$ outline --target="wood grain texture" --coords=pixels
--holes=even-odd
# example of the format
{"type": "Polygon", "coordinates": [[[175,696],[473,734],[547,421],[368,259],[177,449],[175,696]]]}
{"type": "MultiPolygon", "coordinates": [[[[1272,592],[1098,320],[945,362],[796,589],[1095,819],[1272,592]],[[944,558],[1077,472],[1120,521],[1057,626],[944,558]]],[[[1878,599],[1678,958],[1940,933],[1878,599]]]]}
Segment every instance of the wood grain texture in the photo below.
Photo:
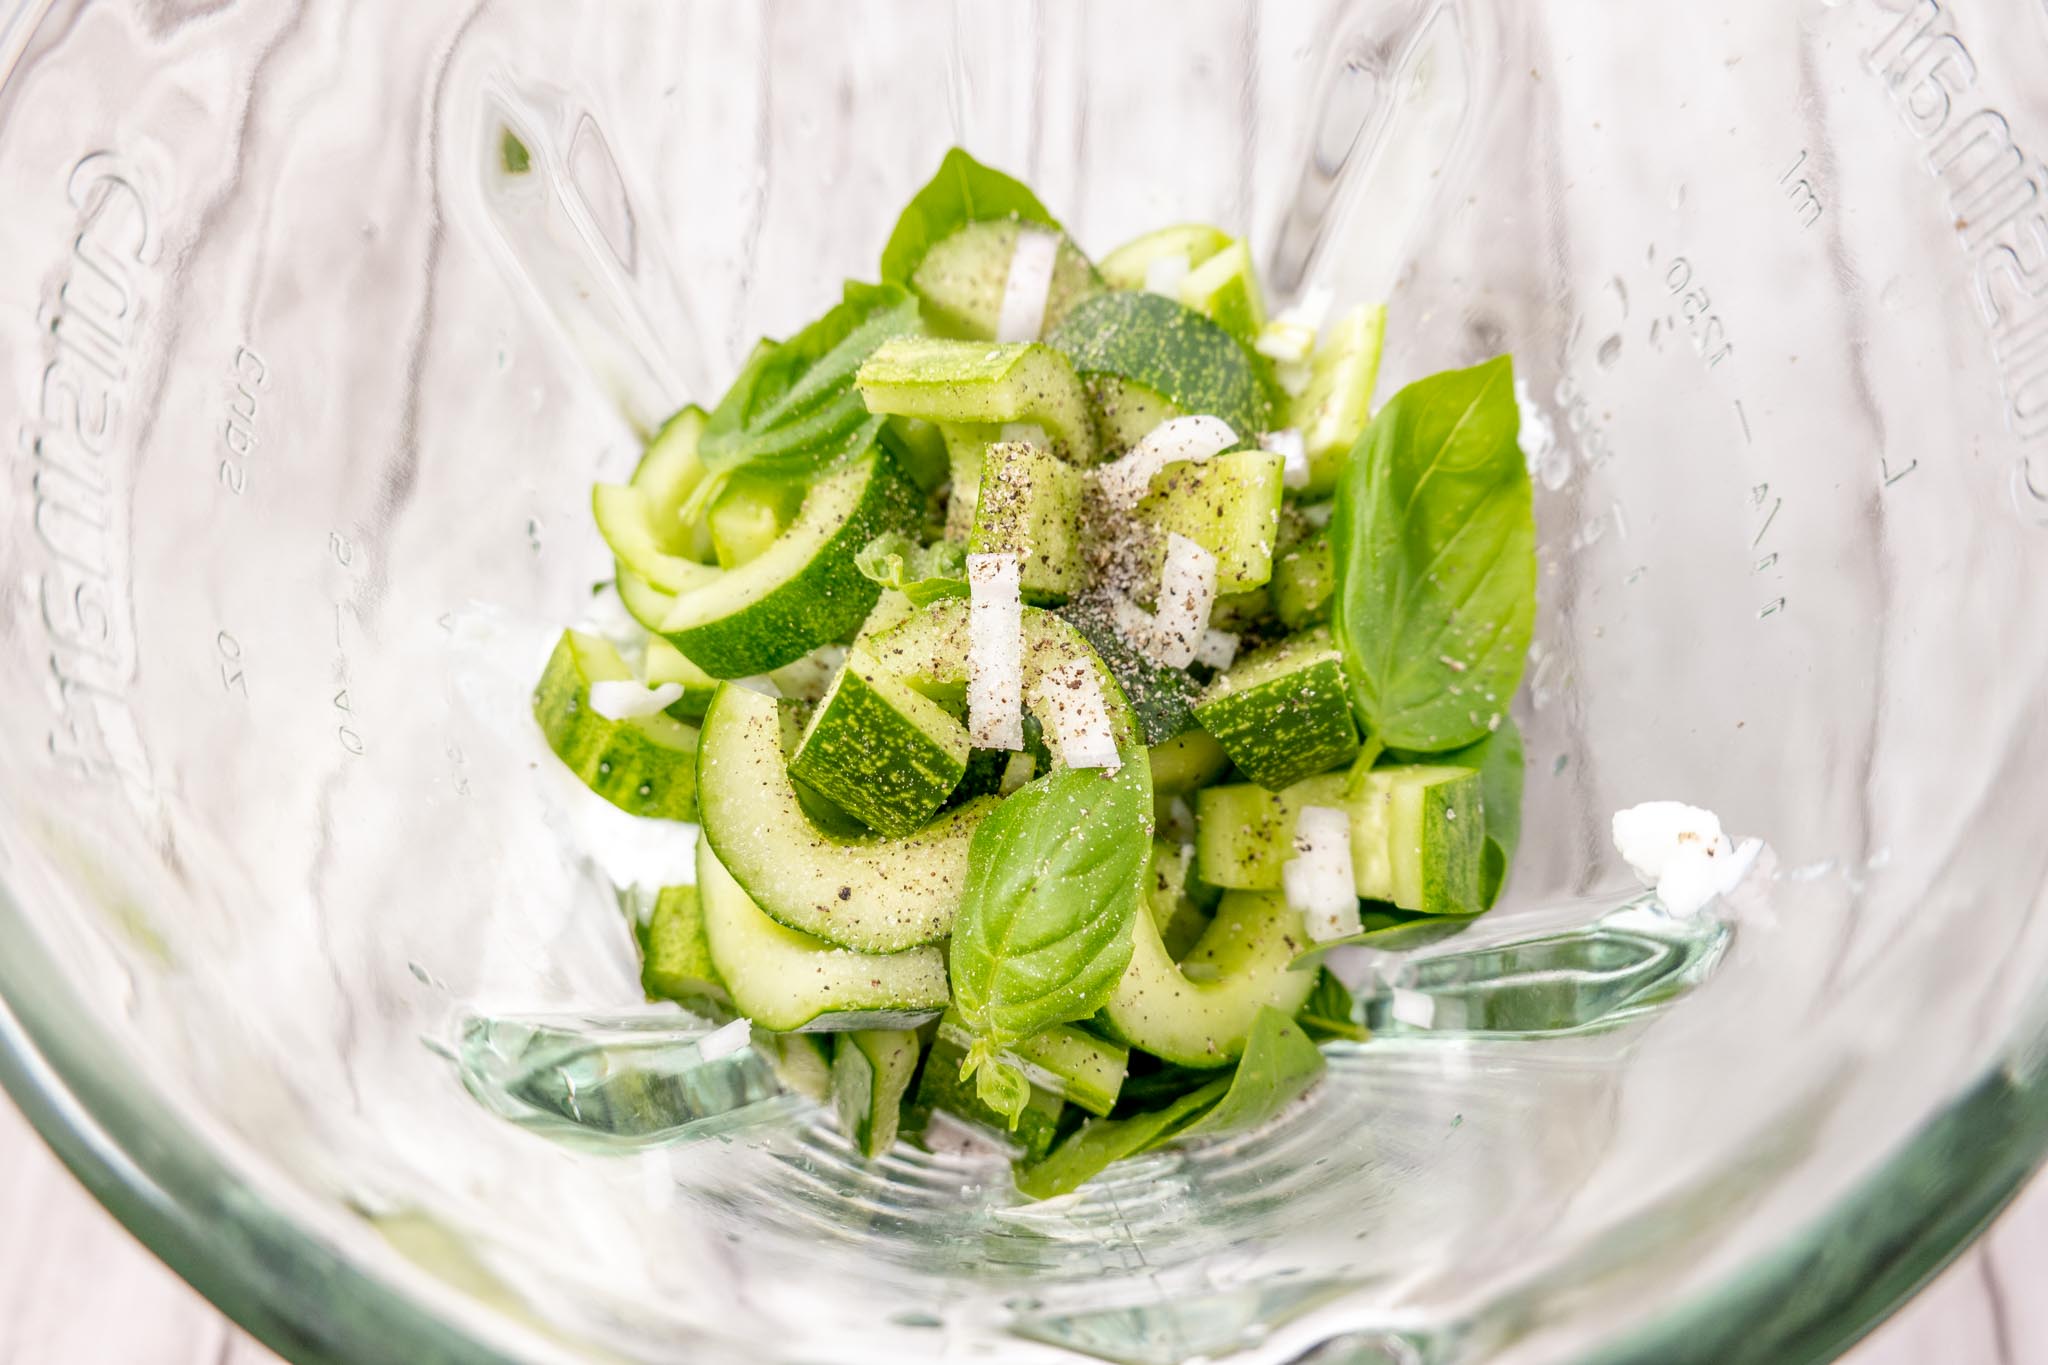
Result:
{"type": "MultiPolygon", "coordinates": [[[[75,1183],[11,1106],[0,1100],[0,1365],[274,1365],[279,1358],[241,1332],[143,1249],[75,1183]]],[[[1895,1317],[1843,1359],[1850,1365],[2048,1365],[2048,1299],[2033,1290],[2048,1273],[2048,1178],[2038,1177],[1986,1237],[1895,1317]]]]}

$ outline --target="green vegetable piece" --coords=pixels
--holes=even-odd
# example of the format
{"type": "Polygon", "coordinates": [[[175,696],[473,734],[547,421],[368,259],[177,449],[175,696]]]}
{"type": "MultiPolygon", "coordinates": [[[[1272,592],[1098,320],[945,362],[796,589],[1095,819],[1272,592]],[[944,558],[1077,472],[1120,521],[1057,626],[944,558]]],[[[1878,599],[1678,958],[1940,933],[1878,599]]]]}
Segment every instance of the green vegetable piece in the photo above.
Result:
{"type": "Polygon", "coordinates": [[[1152,479],[1149,492],[1140,502],[1137,514],[1157,527],[1157,559],[1163,563],[1167,533],[1174,531],[1192,540],[1217,556],[1217,592],[1235,595],[1265,585],[1272,575],[1284,485],[1284,458],[1264,450],[1234,450],[1201,462],[1179,462],[1168,466],[1152,479]]]}
{"type": "Polygon", "coordinates": [[[1518,422],[1510,361],[1504,356],[1483,365],[1418,381],[1398,393],[1368,426],[1338,486],[1331,536],[1338,582],[1333,621],[1357,709],[1373,740],[1388,748],[1440,754],[1476,742],[1501,723],[1521,677],[1534,624],[1536,573],[1531,484],[1516,438],[1518,422]]]}
{"type": "Polygon", "coordinates": [[[1482,904],[1489,908],[1499,899],[1519,840],[1524,780],[1524,753],[1522,737],[1512,718],[1504,719],[1500,728],[1475,744],[1442,757],[1442,764],[1478,768],[1486,835],[1481,887],[1482,904]]]}
{"type": "Polygon", "coordinates": [[[1002,803],[977,829],[971,846],[966,891],[953,928],[949,960],[955,1003],[972,1037],[962,1076],[974,1075],[983,1101],[1015,1122],[1030,1098],[1023,1072],[1002,1060],[1002,1053],[1051,1025],[1088,1017],[1107,1003],[1132,956],[1132,927],[1143,893],[1151,818],[1149,780],[1121,781],[1094,770],[1067,769],[1036,780],[1002,803]]]}
{"type": "Polygon", "coordinates": [[[1318,628],[1290,637],[1247,656],[1214,681],[1194,707],[1198,720],[1221,744],[1241,772],[1257,784],[1275,790],[1352,761],[1359,752],[1359,739],[1353,719],[1340,655],[1327,629],[1318,628]]]}
{"type": "Polygon", "coordinates": [[[921,606],[946,597],[967,597],[970,591],[966,580],[965,551],[957,542],[943,541],[920,547],[913,539],[897,531],[875,538],[859,551],[854,560],[858,571],[871,581],[902,594],[912,605],[921,606]]]}
{"type": "Polygon", "coordinates": [[[1105,374],[1139,384],[1186,413],[1218,415],[1246,440],[1273,426],[1270,400],[1249,355],[1230,334],[1207,317],[1173,299],[1150,293],[1110,292],[1080,302],[1047,337],[1047,343],[1066,353],[1084,380],[1105,374]]]}
{"type": "Polygon", "coordinates": [[[661,889],[646,925],[639,930],[643,988],[649,999],[666,999],[717,1017],[730,1013],[730,997],[712,961],[695,886],[686,884],[661,889]]]}
{"type": "Polygon", "coordinates": [[[1084,381],[1095,417],[1104,460],[1128,451],[1161,423],[1184,414],[1181,409],[1145,385],[1118,375],[1099,373],[1084,377],[1084,381]]]}
{"type": "MultiPolygon", "coordinates": [[[[1060,1024],[1035,1033],[1004,1054],[1003,1061],[1017,1068],[1036,1089],[1047,1090],[1093,1114],[1108,1114],[1117,1101],[1128,1067],[1129,1053],[1127,1048],[1070,1025],[1060,1024]]],[[[972,1046],[973,1035],[956,1012],[949,1012],[939,1021],[937,1038],[952,1043],[961,1053],[953,1060],[956,1078],[966,1050],[972,1046]]]]}
{"type": "Polygon", "coordinates": [[[1308,386],[1286,405],[1286,424],[1302,431],[1310,470],[1306,493],[1315,498],[1333,492],[1352,449],[1367,424],[1382,353],[1386,319],[1384,304],[1355,308],[1323,330],[1311,364],[1308,386]]]}
{"type": "Polygon", "coordinates": [[[1013,1125],[1009,1117],[990,1108],[980,1097],[975,1083],[960,1076],[968,1047],[964,1030],[956,1029],[949,1035],[943,1031],[932,1041],[912,1108],[920,1114],[942,1111],[982,1129],[988,1130],[1020,1149],[1025,1160],[1041,1159],[1054,1145],[1066,1102],[1056,1091],[1037,1084],[1030,1085],[1028,1101],[1013,1125]]]}
{"type": "Polygon", "coordinates": [[[1186,671],[1158,665],[1139,653],[1119,635],[1108,612],[1092,599],[1081,597],[1061,607],[1057,613],[1079,631],[1114,676],[1135,713],[1145,744],[1158,745],[1196,728],[1193,705],[1203,689],[1186,671]]]}
{"type": "Polygon", "coordinates": [[[1223,1077],[1189,1092],[1160,1109],[1115,1119],[1091,1118],[1042,1160],[1020,1164],[1013,1171],[1016,1187],[1027,1199],[1042,1200],[1073,1192],[1119,1160],[1142,1153],[1169,1141],[1227,1094],[1231,1081],[1223,1077]]]}
{"type": "Polygon", "coordinates": [[[1283,552],[1274,565],[1271,582],[1273,611],[1281,623],[1292,631],[1328,621],[1335,590],[1335,575],[1333,553],[1326,533],[1319,531],[1308,539],[1283,552]]]}
{"type": "Polygon", "coordinates": [[[613,721],[590,708],[589,687],[596,682],[633,680],[632,673],[609,640],[569,630],[559,640],[533,696],[533,712],[555,754],[592,790],[628,813],[654,818],[690,821],[697,815],[695,768],[698,731],[663,712],[613,721]]]}
{"type": "Polygon", "coordinates": [[[1310,1089],[1327,1069],[1321,1053],[1301,1025],[1287,1014],[1267,1006],[1260,1008],[1246,1047],[1223,1097],[1199,1118],[1178,1130],[1176,1140],[1211,1137],[1252,1129],[1271,1120],[1310,1089]]]}
{"type": "Polygon", "coordinates": [[[673,682],[683,687],[683,696],[667,708],[667,713],[681,721],[693,724],[701,720],[720,682],[700,669],[663,637],[656,635],[649,638],[642,666],[643,679],[650,688],[673,682]]]}
{"type": "Polygon", "coordinates": [[[841,1129],[864,1158],[873,1159],[887,1151],[896,1142],[903,1100],[914,1076],[921,1051],[916,1031],[880,1029],[846,1031],[835,1040],[831,1070],[831,1092],[841,1129]]]}
{"type": "Polygon", "coordinates": [[[1208,733],[1195,728],[1151,747],[1150,756],[1155,794],[1186,795],[1219,779],[1230,766],[1229,757],[1221,745],[1208,733]]]}
{"type": "Polygon", "coordinates": [[[1249,351],[1266,321],[1266,311],[1248,247],[1241,240],[1207,258],[1186,276],[1179,287],[1180,302],[1212,319],[1249,351]]]}
{"type": "Polygon", "coordinates": [[[1015,553],[1021,556],[1021,588],[1027,599],[1038,603],[1063,602],[1082,588],[1085,572],[1081,549],[1082,471],[1057,459],[1050,451],[1029,442],[999,442],[986,447],[968,551],[972,553],[1015,553]]]}
{"type": "Polygon", "coordinates": [[[1316,967],[1316,986],[1295,1016],[1313,1039],[1363,1042],[1371,1035],[1357,1017],[1356,1001],[1344,984],[1326,967],[1316,967]]]}
{"type": "Polygon", "coordinates": [[[901,337],[878,348],[859,369],[858,385],[871,412],[949,423],[998,424],[1024,421],[1042,426],[1059,457],[1073,464],[1093,464],[1098,451],[1087,396],[1071,365],[1059,351],[1038,343],[997,344],[923,337],[901,337]]]}
{"type": "Polygon", "coordinates": [[[801,482],[742,476],[727,483],[708,513],[708,528],[719,567],[728,569],[737,567],[763,554],[793,519],[801,505],[804,489],[801,482]]]}
{"type": "Polygon", "coordinates": [[[1032,191],[1021,182],[976,160],[958,147],[947,150],[934,177],[917,192],[898,219],[880,258],[880,276],[884,282],[908,287],[932,246],[969,223],[1014,219],[1058,229],[1059,225],[1032,191]]]}
{"type": "Polygon", "coordinates": [[[1154,262],[1176,256],[1183,257],[1192,270],[1229,246],[1232,238],[1219,228],[1201,224],[1184,224],[1154,230],[1121,245],[1104,257],[1099,266],[1102,276],[1111,288],[1136,291],[1145,288],[1150,268],[1154,262]]]}
{"type": "Polygon", "coordinates": [[[789,766],[790,777],[803,782],[879,833],[905,836],[923,827],[957,787],[966,770],[971,744],[966,727],[943,707],[882,670],[872,658],[857,653],[849,656],[815,710],[789,766]]]}
{"type": "MultiPolygon", "coordinates": [[[[972,339],[992,339],[996,333],[1013,255],[1024,225],[1013,219],[968,223],[932,245],[917,268],[912,282],[924,304],[924,315],[938,333],[972,339]]],[[[1064,233],[1058,233],[1053,272],[1046,295],[1042,327],[1049,330],[1079,301],[1102,291],[1104,286],[1092,265],[1064,233]]]]}
{"type": "Polygon", "coordinates": [[[510,128],[501,125],[500,153],[503,172],[510,176],[526,175],[531,169],[531,154],[527,146],[510,128]]]}

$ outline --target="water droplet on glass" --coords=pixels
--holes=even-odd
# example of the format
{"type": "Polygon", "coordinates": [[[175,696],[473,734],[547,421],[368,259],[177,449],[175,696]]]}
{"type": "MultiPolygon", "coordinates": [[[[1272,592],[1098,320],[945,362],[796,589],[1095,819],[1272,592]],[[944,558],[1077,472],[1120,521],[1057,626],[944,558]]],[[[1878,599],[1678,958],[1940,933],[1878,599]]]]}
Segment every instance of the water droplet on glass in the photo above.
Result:
{"type": "Polygon", "coordinates": [[[526,523],[526,532],[531,549],[538,554],[542,548],[542,536],[544,529],[542,521],[537,517],[529,517],[526,523]]]}
{"type": "Polygon", "coordinates": [[[1603,369],[1612,368],[1619,359],[1623,348],[1623,338],[1617,333],[1606,338],[1599,347],[1596,353],[1596,360],[1603,369]]]}

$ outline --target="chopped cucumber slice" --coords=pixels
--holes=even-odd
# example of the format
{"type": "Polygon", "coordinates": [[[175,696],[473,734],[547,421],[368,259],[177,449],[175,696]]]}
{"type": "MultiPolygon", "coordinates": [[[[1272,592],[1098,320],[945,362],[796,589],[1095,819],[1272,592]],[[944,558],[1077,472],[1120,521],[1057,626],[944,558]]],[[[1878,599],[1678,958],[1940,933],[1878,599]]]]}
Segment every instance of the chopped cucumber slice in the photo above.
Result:
{"type": "Polygon", "coordinates": [[[1043,603],[1064,601],[1082,588],[1085,574],[1079,538],[1084,481],[1080,470],[1061,461],[1046,449],[1027,442],[999,442],[986,448],[968,548],[971,553],[1015,552],[1021,556],[1021,586],[1027,600],[1043,603]]]}
{"type": "Polygon", "coordinates": [[[755,1046],[765,1052],[778,1079],[788,1089],[822,1104],[831,1097],[832,1058],[831,1035],[822,1033],[771,1033],[765,1030],[756,1030],[755,1046]]]}
{"type": "Polygon", "coordinates": [[[622,566],[660,591],[671,594],[689,591],[715,581],[720,571],[715,566],[694,561],[682,552],[688,541],[686,528],[672,513],[664,514],[643,491],[630,485],[598,484],[592,489],[592,510],[598,529],[622,566]]]}
{"type": "MultiPolygon", "coordinates": [[[[1047,1090],[1093,1114],[1106,1115],[1115,1105],[1128,1067],[1128,1049],[1071,1025],[1053,1026],[1020,1042],[1015,1049],[1001,1054],[1003,1060],[1021,1071],[1034,1087],[1047,1090]]],[[[964,1051],[973,1038],[957,1014],[949,1010],[940,1020],[937,1038],[964,1051]]]]}
{"type": "Polygon", "coordinates": [[[660,631],[705,672],[720,678],[748,677],[785,665],[825,643],[852,635],[874,605],[881,589],[858,571],[853,558],[868,542],[886,531],[914,531],[921,520],[921,499],[883,448],[877,446],[811,485],[796,520],[765,552],[729,572],[712,570],[713,581],[679,595],[660,631]]]}
{"type": "Polygon", "coordinates": [[[1145,289],[1150,268],[1154,262],[1177,256],[1184,258],[1191,270],[1231,244],[1231,236],[1216,227],[1199,224],[1185,224],[1154,230],[1121,245],[1104,257],[1098,268],[1103,279],[1112,289],[1140,290],[1145,289]]]}
{"type": "Polygon", "coordinates": [[[1127,452],[1157,426],[1173,417],[1185,415],[1177,406],[1143,384],[1114,374],[1098,373],[1087,377],[1086,384],[1095,415],[1104,459],[1109,459],[1127,452]]]}
{"type": "Polygon", "coordinates": [[[697,859],[699,898],[712,962],[731,995],[735,1010],[762,1028],[780,1032],[814,1032],[913,1027],[937,1015],[949,1001],[943,950],[931,946],[883,956],[853,952],[791,929],[764,915],[727,871],[707,842],[700,841],[697,859]]]}
{"type": "Polygon", "coordinates": [[[1354,309],[1323,330],[1312,360],[1309,385],[1288,404],[1286,425],[1301,429],[1310,468],[1307,492],[1312,497],[1332,493],[1349,452],[1367,425],[1380,362],[1386,322],[1385,305],[1371,305],[1354,309]]]}
{"type": "Polygon", "coordinates": [[[1153,922],[1169,955],[1177,961],[1187,954],[1206,932],[1211,922],[1211,914],[1190,895],[1192,847],[1162,840],[1154,840],[1147,891],[1147,905],[1153,922]]]}
{"type": "Polygon", "coordinates": [[[861,952],[893,953],[939,940],[948,933],[965,885],[968,845],[975,827],[994,805],[992,798],[969,802],[943,814],[920,831],[903,837],[850,837],[824,832],[808,817],[785,768],[776,700],[730,684],[721,688],[705,717],[698,774],[700,818],[706,842],[764,912],[787,926],[861,952]]]}
{"type": "Polygon", "coordinates": [[[1249,355],[1228,332],[1200,313],[1170,298],[1142,292],[1111,292],[1081,302],[1048,337],[1048,343],[1066,353],[1084,380],[1107,374],[1140,384],[1185,413],[1218,415],[1244,439],[1271,427],[1271,403],[1249,355]]]}
{"type": "Polygon", "coordinates": [[[534,713],[553,751],[591,790],[632,815],[686,821],[697,817],[695,766],[698,731],[663,713],[612,721],[589,707],[589,685],[605,681],[633,681],[633,674],[609,640],[568,630],[557,644],[533,697],[534,713]]]}
{"type": "Polygon", "coordinates": [[[1335,588],[1335,575],[1332,549],[1326,532],[1320,531],[1284,552],[1275,564],[1271,584],[1273,610],[1278,619],[1292,631],[1328,620],[1335,588]]]}
{"type": "Polygon", "coordinates": [[[1300,1008],[1315,984],[1314,973],[1289,971],[1289,964],[1309,942],[1301,914],[1289,907],[1283,894],[1234,891],[1224,895],[1210,924],[1180,964],[1176,964],[1149,914],[1134,919],[1132,962],[1101,1018],[1128,1044],[1179,1065],[1202,1068],[1226,1066],[1241,1055],[1261,1007],[1270,1006],[1290,1015],[1300,1008]]]}
{"type": "Polygon", "coordinates": [[[658,635],[662,623],[674,606],[675,596],[659,589],[634,572],[624,562],[616,562],[616,582],[621,601],[630,615],[644,628],[658,635]]]}
{"type": "Polygon", "coordinates": [[[1160,530],[1158,554],[1163,559],[1166,532],[1178,532],[1217,555],[1217,592],[1236,594],[1264,585],[1271,577],[1283,489],[1284,459],[1278,454],[1254,449],[1231,451],[1202,462],[1181,462],[1168,466],[1152,479],[1152,491],[1139,503],[1139,512],[1160,530]]]}
{"type": "Polygon", "coordinates": [[[1086,393],[1067,358],[1050,347],[1035,343],[998,344],[912,337],[885,342],[861,367],[857,381],[871,411],[946,423],[976,424],[1037,423],[1045,429],[1057,455],[1073,464],[1093,464],[1098,450],[1086,393]]]}
{"type": "Polygon", "coordinates": [[[831,1067],[831,1091],[842,1131],[864,1157],[872,1159],[886,1152],[896,1142],[903,1103],[921,1053],[916,1031],[893,1029],[847,1031],[836,1038],[831,1067]]]}
{"type": "Polygon", "coordinates": [[[640,931],[643,988],[649,999],[666,999],[717,1018],[730,1013],[731,999],[712,961],[695,885],[684,884],[661,889],[647,923],[640,931]]]}
{"type": "Polygon", "coordinates": [[[791,774],[879,833],[896,836],[911,834],[926,824],[963,779],[972,747],[966,727],[943,707],[882,670],[871,657],[850,655],[818,706],[788,767],[791,774]]]}
{"type": "Polygon", "coordinates": [[[1190,730],[1171,739],[1152,746],[1149,751],[1155,792],[1170,795],[1186,795],[1219,779],[1230,766],[1229,756],[1215,738],[1201,730],[1190,730]]]}
{"type": "Polygon", "coordinates": [[[1360,896],[1431,915],[1470,915],[1485,908],[1481,892],[1485,825],[1477,770],[1443,765],[1394,765],[1364,773],[1357,796],[1347,794],[1347,774],[1333,773],[1305,779],[1277,793],[1250,784],[1205,788],[1197,797],[1197,857],[1201,878],[1218,886],[1272,890],[1282,886],[1282,867],[1293,855],[1294,822],[1302,805],[1342,808],[1350,815],[1355,886],[1360,896]]]}
{"type": "Polygon", "coordinates": [[[1339,650],[1327,628],[1317,628],[1291,637],[1246,657],[1213,682],[1194,708],[1203,728],[1219,742],[1242,773],[1260,786],[1277,790],[1355,759],[1360,745],[1339,650]]]}
{"type": "Polygon", "coordinates": [[[1247,245],[1240,240],[1208,257],[1185,277],[1179,288],[1180,302],[1214,320],[1243,347],[1250,348],[1266,322],[1266,310],[1247,245]]]}
{"type": "Polygon", "coordinates": [[[1056,1142],[1065,1101],[1058,1093],[1037,1084],[1031,1085],[1029,1098],[1013,1129],[1008,1120],[981,1100],[974,1082],[961,1080],[960,1072],[967,1056],[964,1044],[948,1038],[943,1031],[934,1040],[925,1062],[914,1107],[924,1114],[938,1109],[988,1131],[1021,1148],[1026,1159],[1043,1156],[1056,1142]]]}
{"type": "Polygon", "coordinates": [[[648,639],[643,667],[643,679],[651,688],[673,682],[684,688],[682,697],[667,708],[668,714],[686,722],[700,722],[720,682],[700,669],[663,637],[655,634],[648,639]]]}
{"type": "Polygon", "coordinates": [[[947,450],[950,486],[945,531],[948,540],[964,542],[970,537],[977,506],[986,447],[1000,438],[1001,425],[977,423],[944,423],[940,427],[947,450]]]}
{"type": "MultiPolygon", "coordinates": [[[[985,340],[995,337],[1011,264],[1022,225],[1015,218],[966,223],[928,248],[912,277],[912,285],[924,303],[924,314],[935,330],[949,336],[985,340]]],[[[1044,326],[1048,330],[1080,300],[1100,292],[1106,287],[1095,269],[1066,235],[1052,228],[1032,224],[1034,231],[1055,232],[1059,240],[1045,307],[1044,326]]]]}
{"type": "Polygon", "coordinates": [[[704,409],[689,404],[672,416],[648,442],[630,480],[631,485],[645,494],[654,506],[672,511],[680,507],[704,476],[705,469],[699,457],[699,446],[707,419],[704,409]]]}
{"type": "Polygon", "coordinates": [[[945,483],[948,477],[948,449],[937,424],[913,418],[891,417],[885,425],[882,439],[889,444],[903,470],[921,490],[930,493],[945,483]]]}
{"type": "Polygon", "coordinates": [[[803,485],[797,481],[742,477],[732,480],[714,502],[708,514],[709,533],[719,567],[729,569],[747,563],[766,551],[798,513],[803,497],[803,485]]]}

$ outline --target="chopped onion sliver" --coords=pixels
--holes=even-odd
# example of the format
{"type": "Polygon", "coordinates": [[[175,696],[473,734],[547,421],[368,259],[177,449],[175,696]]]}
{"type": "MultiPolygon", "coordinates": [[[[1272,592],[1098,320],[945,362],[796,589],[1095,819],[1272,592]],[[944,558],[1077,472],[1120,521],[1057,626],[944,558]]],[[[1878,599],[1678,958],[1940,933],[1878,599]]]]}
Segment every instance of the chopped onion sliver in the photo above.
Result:
{"type": "Polygon", "coordinates": [[[1105,768],[1113,771],[1121,766],[1103,694],[1093,666],[1086,660],[1072,659],[1051,668],[1042,676],[1036,695],[1061,760],[1070,768],[1105,768]]]}
{"type": "Polygon", "coordinates": [[[741,1017],[696,1040],[700,1057],[705,1061],[715,1061],[742,1051],[751,1045],[751,1026],[748,1020],[741,1017]]]}
{"type": "Polygon", "coordinates": [[[1225,631],[1210,629],[1205,631],[1195,653],[1195,661],[1208,667],[1220,670],[1227,670],[1235,660],[1239,646],[1239,636],[1225,631]]]}
{"type": "Polygon", "coordinates": [[[1275,320],[1306,327],[1313,331],[1320,331],[1334,302],[1334,294],[1327,286],[1317,285],[1310,288],[1295,303],[1284,309],[1277,316],[1275,320]]]}
{"type": "Polygon", "coordinates": [[[967,693],[970,735],[976,747],[1017,751],[1024,747],[1021,704],[1023,648],[1020,557],[1016,553],[969,554],[967,564],[970,593],[968,678],[967,693]]]}
{"type": "Polygon", "coordinates": [[[1263,434],[1260,438],[1261,449],[1283,455],[1283,485],[1288,488],[1301,488],[1307,485],[1310,475],[1304,437],[1300,429],[1290,427],[1263,434]]]}
{"type": "Polygon", "coordinates": [[[1216,598],[1218,563],[1216,555],[1198,543],[1177,533],[1169,533],[1154,623],[1160,637],[1161,661],[1171,667],[1184,668],[1194,661],[1208,630],[1208,623],[1216,598]]]}
{"type": "Polygon", "coordinates": [[[1226,422],[1212,415],[1181,416],[1162,422],[1145,435],[1129,453],[1097,470],[1100,488],[1108,503],[1117,508],[1132,508],[1145,496],[1154,477],[1165,467],[1176,462],[1205,460],[1237,443],[1238,436],[1226,422]]]}
{"type": "Polygon", "coordinates": [[[1299,364],[1307,361],[1313,350],[1316,335],[1313,329],[1275,318],[1263,327],[1254,341],[1254,349],[1260,354],[1279,362],[1290,364],[1299,364]]]}
{"type": "Polygon", "coordinates": [[[1010,263],[997,323],[996,340],[1004,343],[1037,341],[1042,330],[1046,305],[1060,243],[1053,233],[1041,229],[1026,227],[1020,228],[1010,263]]]}
{"type": "Polygon", "coordinates": [[[1181,285],[1191,268],[1188,256],[1184,254],[1172,254],[1154,260],[1148,264],[1144,281],[1144,291],[1178,299],[1181,285]]]}
{"type": "Polygon", "coordinates": [[[1282,866],[1283,884],[1289,905],[1303,913],[1310,937],[1321,943],[1360,932],[1361,927],[1352,857],[1350,819],[1343,809],[1304,805],[1297,817],[1294,840],[1297,856],[1282,866]]]}
{"type": "Polygon", "coordinates": [[[652,688],[634,680],[605,680],[591,683],[589,689],[589,704],[592,711],[603,718],[614,721],[622,721],[659,714],[683,696],[684,689],[680,683],[668,682],[652,688]]]}

